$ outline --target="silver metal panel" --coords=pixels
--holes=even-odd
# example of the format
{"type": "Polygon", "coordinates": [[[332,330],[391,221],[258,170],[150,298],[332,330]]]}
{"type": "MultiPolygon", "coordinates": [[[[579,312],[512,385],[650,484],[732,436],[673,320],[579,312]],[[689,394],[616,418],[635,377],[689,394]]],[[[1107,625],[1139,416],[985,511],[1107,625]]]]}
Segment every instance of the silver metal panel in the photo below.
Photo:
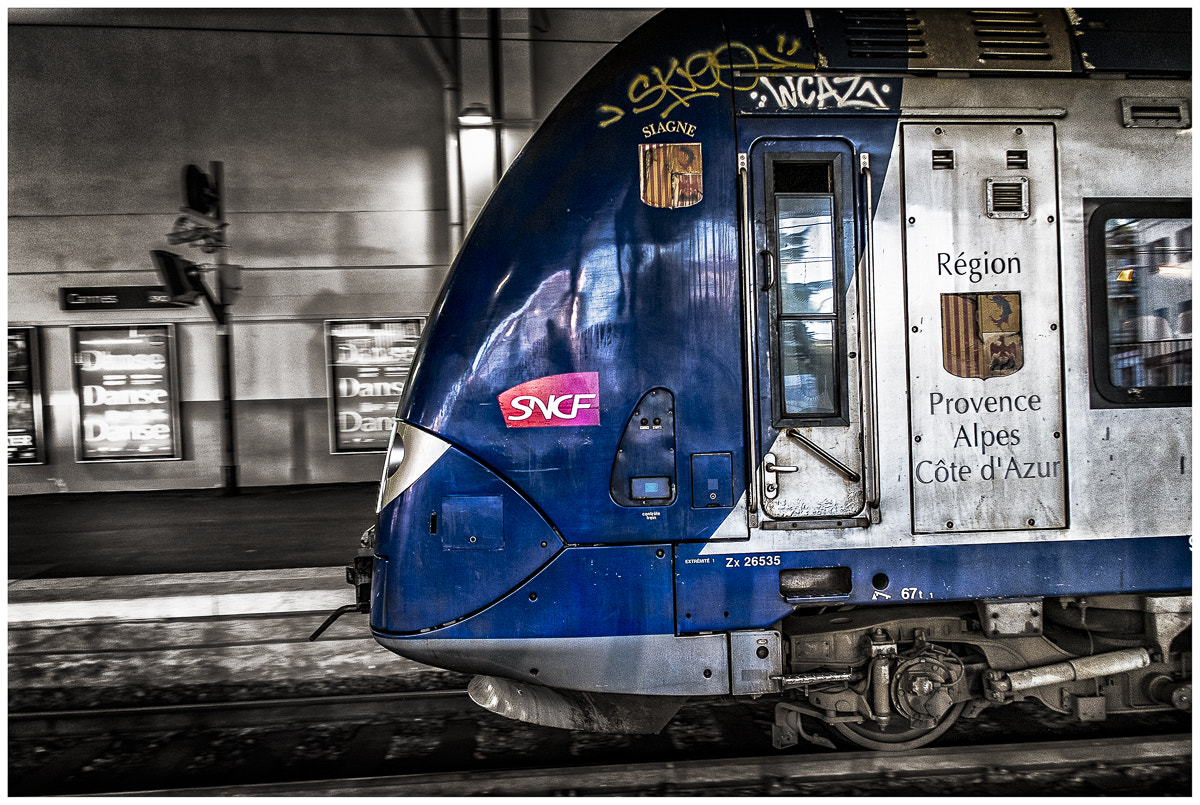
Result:
{"type": "Polygon", "coordinates": [[[730,633],[731,692],[735,695],[753,695],[777,692],[781,690],[778,680],[770,678],[782,676],[782,653],[780,635],[777,631],[739,631],[730,633]]]}
{"type": "Polygon", "coordinates": [[[944,122],[903,125],[904,206],[913,530],[918,533],[1059,528],[1067,526],[1060,314],[1055,136],[1052,124],[977,124],[944,122]],[[987,215],[988,180],[1028,180],[1029,217],[1004,218],[987,215]],[[1027,169],[1009,169],[1010,152],[1020,152],[1027,169]],[[953,152],[953,169],[937,169],[948,150],[953,152]]]}
{"type": "Polygon", "coordinates": [[[476,676],[468,686],[468,693],[474,702],[488,710],[508,718],[557,728],[609,733],[636,734],[652,734],[660,731],[686,701],[687,697],[591,693],[556,689],[488,676],[476,676]]]}
{"type": "Polygon", "coordinates": [[[506,639],[392,638],[376,634],[376,640],[389,650],[413,660],[448,669],[500,677],[555,688],[583,691],[671,696],[722,695],[730,693],[727,638],[722,634],[681,637],[669,634],[587,637],[506,639]]]}

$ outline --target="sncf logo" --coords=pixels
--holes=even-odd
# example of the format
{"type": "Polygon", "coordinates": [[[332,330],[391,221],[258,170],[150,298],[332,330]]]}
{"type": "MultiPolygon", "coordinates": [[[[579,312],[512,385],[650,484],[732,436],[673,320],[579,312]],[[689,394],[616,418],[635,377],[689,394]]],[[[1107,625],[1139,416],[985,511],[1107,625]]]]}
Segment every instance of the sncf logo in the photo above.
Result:
{"type": "Polygon", "coordinates": [[[600,424],[599,381],[597,372],[580,372],[543,377],[520,384],[500,394],[498,399],[506,427],[596,426],[600,424]]]}

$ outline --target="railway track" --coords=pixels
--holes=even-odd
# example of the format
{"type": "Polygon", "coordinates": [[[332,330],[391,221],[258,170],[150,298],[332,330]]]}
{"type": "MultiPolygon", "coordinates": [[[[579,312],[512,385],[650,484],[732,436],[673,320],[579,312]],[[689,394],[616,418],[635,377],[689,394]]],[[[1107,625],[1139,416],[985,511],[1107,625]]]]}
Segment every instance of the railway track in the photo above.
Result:
{"type": "Polygon", "coordinates": [[[1094,789],[1100,787],[1103,776],[1125,776],[1125,769],[1176,769],[1184,775],[1192,751],[1190,734],[1136,739],[1102,739],[918,750],[905,753],[851,752],[832,754],[779,755],[708,760],[614,764],[583,767],[485,770],[384,776],[288,783],[121,792],[126,795],[165,796],[394,796],[469,795],[515,796],[713,793],[717,791],[749,793],[789,793],[807,787],[843,792],[878,785],[891,792],[931,791],[964,783],[996,791],[1007,783],[1031,783],[1081,771],[1093,776],[1094,789]]]}
{"type": "Polygon", "coordinates": [[[777,752],[770,747],[771,708],[744,704],[686,706],[662,735],[610,736],[555,730],[503,719],[472,705],[463,690],[18,714],[9,714],[9,795],[78,795],[97,794],[215,796],[496,794],[503,795],[694,793],[837,795],[847,793],[1046,793],[1047,786],[1067,786],[1058,793],[1190,793],[1190,735],[1161,735],[1181,728],[1177,722],[1137,724],[1120,737],[1041,723],[1041,710],[1004,708],[996,724],[978,723],[960,736],[959,746],[945,745],[904,753],[835,752],[802,746],[801,751],[777,752]],[[1043,741],[1047,734],[1061,734],[1065,740],[1043,741]]]}

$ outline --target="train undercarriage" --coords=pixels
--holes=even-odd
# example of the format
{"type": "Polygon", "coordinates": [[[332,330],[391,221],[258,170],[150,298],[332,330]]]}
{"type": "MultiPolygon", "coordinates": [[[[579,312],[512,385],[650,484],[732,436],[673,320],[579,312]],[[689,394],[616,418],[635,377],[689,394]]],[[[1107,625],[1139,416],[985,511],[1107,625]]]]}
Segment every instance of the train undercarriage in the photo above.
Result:
{"type": "Polygon", "coordinates": [[[947,731],[959,717],[976,717],[984,708],[1034,698],[1050,709],[1086,721],[1101,721],[1111,714],[1175,709],[1190,712],[1190,647],[1191,595],[1107,595],[1082,597],[1011,599],[962,604],[853,608],[798,613],[781,621],[786,669],[777,682],[794,697],[776,704],[774,742],[781,749],[804,740],[831,747],[830,740],[804,727],[805,720],[822,722],[847,743],[872,749],[901,750],[926,745],[947,731]]]}

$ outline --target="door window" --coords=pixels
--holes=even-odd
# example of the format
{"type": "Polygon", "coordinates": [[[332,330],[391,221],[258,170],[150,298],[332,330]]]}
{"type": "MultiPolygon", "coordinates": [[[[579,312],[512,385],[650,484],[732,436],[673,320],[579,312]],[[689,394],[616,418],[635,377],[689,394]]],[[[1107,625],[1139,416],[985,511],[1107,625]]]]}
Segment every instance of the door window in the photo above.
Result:
{"type": "Polygon", "coordinates": [[[839,367],[837,344],[841,333],[837,288],[838,246],[832,162],[775,160],[773,164],[772,202],[778,264],[778,283],[776,336],[782,407],[777,413],[781,419],[828,417],[840,414],[839,367]]]}

